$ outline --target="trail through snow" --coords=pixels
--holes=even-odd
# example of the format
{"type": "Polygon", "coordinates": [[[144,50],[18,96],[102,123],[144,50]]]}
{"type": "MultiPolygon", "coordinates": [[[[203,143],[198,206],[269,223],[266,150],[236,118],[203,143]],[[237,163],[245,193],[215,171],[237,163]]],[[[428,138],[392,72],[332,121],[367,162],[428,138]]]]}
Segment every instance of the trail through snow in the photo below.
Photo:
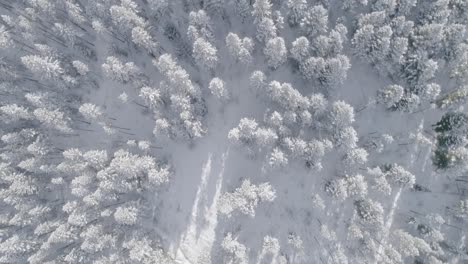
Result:
{"type": "Polygon", "coordinates": [[[394,215],[398,205],[403,188],[404,187],[400,187],[394,197],[391,208],[384,226],[384,230],[383,237],[380,243],[379,244],[379,250],[378,248],[376,259],[381,262],[381,256],[383,255],[384,251],[384,245],[387,245],[387,241],[389,236],[392,225],[394,221],[395,215],[394,215]]]}
{"type": "Polygon", "coordinates": [[[201,180],[196,195],[192,209],[190,221],[188,226],[182,237],[180,245],[175,254],[175,258],[176,262],[186,264],[197,263],[203,252],[210,252],[212,246],[215,239],[215,230],[218,222],[217,219],[217,203],[220,196],[224,173],[225,163],[229,153],[229,149],[222,155],[221,164],[221,168],[216,180],[215,194],[210,206],[203,195],[205,195],[209,180],[212,176],[212,155],[210,152],[208,159],[203,166],[201,180]]]}

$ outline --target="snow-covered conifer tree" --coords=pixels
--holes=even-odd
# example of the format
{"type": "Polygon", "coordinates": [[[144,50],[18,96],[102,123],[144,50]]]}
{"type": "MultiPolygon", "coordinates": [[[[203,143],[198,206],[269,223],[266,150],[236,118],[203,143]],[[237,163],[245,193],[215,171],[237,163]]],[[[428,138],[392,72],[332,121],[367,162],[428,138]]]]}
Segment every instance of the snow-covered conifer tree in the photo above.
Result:
{"type": "Polygon", "coordinates": [[[328,29],[328,12],[326,8],[321,5],[316,5],[306,10],[304,16],[300,22],[300,26],[304,33],[310,38],[314,37],[318,34],[326,32],[328,29]]]}
{"type": "Polygon", "coordinates": [[[57,79],[65,72],[60,65],[60,62],[56,59],[49,57],[43,57],[35,55],[29,55],[21,58],[21,62],[32,72],[37,75],[41,78],[53,79],[57,79]]]}
{"type": "Polygon", "coordinates": [[[292,44],[291,50],[290,50],[292,57],[300,63],[302,63],[309,57],[310,53],[310,44],[309,40],[305,37],[298,37],[292,44]]]}
{"type": "Polygon", "coordinates": [[[116,57],[111,56],[106,58],[106,62],[102,65],[102,69],[105,74],[111,79],[119,82],[126,83],[132,80],[139,72],[138,67],[132,62],[124,63],[116,57]]]}
{"type": "Polygon", "coordinates": [[[231,32],[227,36],[225,40],[226,44],[226,46],[231,56],[235,58],[240,62],[244,64],[248,64],[252,62],[252,57],[251,53],[253,49],[254,45],[252,40],[249,38],[240,39],[238,35],[231,32]]]}
{"type": "Polygon", "coordinates": [[[218,61],[217,52],[217,50],[213,45],[202,38],[197,38],[199,39],[196,39],[193,45],[193,54],[195,61],[196,59],[197,64],[203,68],[209,69],[213,69],[216,65],[218,61]]]}
{"type": "Polygon", "coordinates": [[[274,69],[277,68],[286,61],[287,57],[287,50],[285,46],[284,39],[280,37],[269,39],[265,46],[264,53],[267,59],[267,64],[274,69]]]}
{"type": "Polygon", "coordinates": [[[356,210],[356,211],[360,219],[366,224],[378,225],[383,223],[383,213],[384,211],[381,204],[375,201],[362,199],[363,200],[358,200],[354,202],[356,210]]]}
{"type": "Polygon", "coordinates": [[[225,86],[225,82],[219,78],[214,78],[210,81],[209,85],[209,89],[213,95],[222,100],[225,101],[229,100],[230,96],[230,94],[226,87],[225,86]]]}

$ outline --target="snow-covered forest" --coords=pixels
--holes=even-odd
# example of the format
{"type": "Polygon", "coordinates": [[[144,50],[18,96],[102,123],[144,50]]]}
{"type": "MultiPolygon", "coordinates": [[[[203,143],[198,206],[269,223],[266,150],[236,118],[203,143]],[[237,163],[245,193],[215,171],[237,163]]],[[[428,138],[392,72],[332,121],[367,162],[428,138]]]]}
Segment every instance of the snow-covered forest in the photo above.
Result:
{"type": "Polygon", "coordinates": [[[0,263],[58,264],[63,263],[227,264],[468,263],[468,61],[468,0],[0,0],[0,263]]]}

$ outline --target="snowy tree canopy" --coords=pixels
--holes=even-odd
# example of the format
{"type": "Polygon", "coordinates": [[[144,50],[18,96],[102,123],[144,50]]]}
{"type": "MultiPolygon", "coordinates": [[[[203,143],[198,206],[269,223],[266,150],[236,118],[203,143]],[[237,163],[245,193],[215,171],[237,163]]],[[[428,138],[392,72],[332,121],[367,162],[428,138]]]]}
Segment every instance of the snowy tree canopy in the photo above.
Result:
{"type": "Polygon", "coordinates": [[[0,263],[159,263],[236,264],[383,263],[465,263],[468,210],[468,40],[468,5],[466,0],[317,0],[189,0],[5,0],[0,3],[0,263]]]}

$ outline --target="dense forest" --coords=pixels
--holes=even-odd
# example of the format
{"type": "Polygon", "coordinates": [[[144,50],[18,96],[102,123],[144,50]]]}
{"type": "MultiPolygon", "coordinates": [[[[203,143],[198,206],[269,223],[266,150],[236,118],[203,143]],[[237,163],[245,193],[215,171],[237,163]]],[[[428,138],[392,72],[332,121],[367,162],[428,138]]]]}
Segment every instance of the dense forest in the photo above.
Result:
{"type": "Polygon", "coordinates": [[[63,263],[253,264],[468,263],[468,28],[468,0],[0,0],[0,263],[58,264],[63,263]]]}

